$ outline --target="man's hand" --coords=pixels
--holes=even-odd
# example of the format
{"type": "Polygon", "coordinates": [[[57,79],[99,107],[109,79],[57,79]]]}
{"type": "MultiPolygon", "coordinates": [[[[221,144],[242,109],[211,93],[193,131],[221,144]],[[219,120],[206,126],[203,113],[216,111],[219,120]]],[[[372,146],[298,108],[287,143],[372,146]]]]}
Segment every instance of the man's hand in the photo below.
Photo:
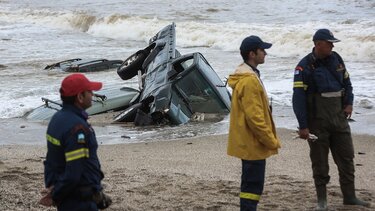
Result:
{"type": "Polygon", "coordinates": [[[42,198],[39,200],[39,204],[43,205],[44,206],[49,207],[54,205],[54,203],[52,199],[52,192],[53,186],[50,186],[50,187],[43,189],[40,193],[42,194],[42,198]]]}
{"type": "Polygon", "coordinates": [[[353,106],[351,105],[346,105],[344,108],[344,112],[348,120],[349,119],[350,119],[352,114],[353,108],[353,106]]]}
{"type": "Polygon", "coordinates": [[[307,128],[303,128],[305,129],[299,129],[298,133],[300,138],[303,139],[308,139],[309,137],[309,129],[307,128]]]}

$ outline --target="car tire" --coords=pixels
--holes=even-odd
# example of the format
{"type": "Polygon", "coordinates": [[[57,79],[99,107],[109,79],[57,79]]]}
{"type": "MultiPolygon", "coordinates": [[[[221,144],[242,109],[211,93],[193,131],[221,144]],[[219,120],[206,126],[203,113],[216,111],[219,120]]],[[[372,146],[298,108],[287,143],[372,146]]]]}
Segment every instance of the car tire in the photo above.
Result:
{"type": "Polygon", "coordinates": [[[142,107],[143,104],[141,103],[137,103],[129,107],[119,114],[120,115],[115,116],[113,121],[116,122],[133,122],[136,116],[138,109],[142,107]]]}
{"type": "Polygon", "coordinates": [[[121,79],[126,80],[130,79],[137,75],[138,74],[138,70],[141,70],[142,74],[143,74],[145,70],[142,69],[142,65],[149,53],[147,50],[140,50],[130,56],[118,67],[117,72],[121,79]]]}

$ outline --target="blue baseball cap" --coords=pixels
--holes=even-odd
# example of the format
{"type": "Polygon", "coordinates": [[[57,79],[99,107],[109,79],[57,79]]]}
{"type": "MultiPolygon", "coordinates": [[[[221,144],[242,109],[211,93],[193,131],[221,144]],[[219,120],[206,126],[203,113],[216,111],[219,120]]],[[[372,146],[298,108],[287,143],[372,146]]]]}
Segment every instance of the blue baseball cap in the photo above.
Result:
{"type": "Polygon", "coordinates": [[[332,32],[327,29],[321,29],[317,30],[313,37],[313,41],[322,40],[334,43],[336,42],[340,42],[340,40],[334,37],[332,32]]]}
{"type": "Polygon", "coordinates": [[[272,45],[271,43],[263,42],[258,36],[252,35],[250,36],[245,38],[242,42],[240,47],[240,51],[248,51],[253,50],[258,48],[263,49],[269,49],[272,45]]]}

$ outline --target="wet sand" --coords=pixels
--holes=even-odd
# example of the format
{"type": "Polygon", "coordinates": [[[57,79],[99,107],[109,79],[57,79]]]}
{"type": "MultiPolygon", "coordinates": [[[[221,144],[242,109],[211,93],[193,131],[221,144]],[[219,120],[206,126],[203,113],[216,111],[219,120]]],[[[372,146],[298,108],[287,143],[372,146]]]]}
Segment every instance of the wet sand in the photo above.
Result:
{"type": "MultiPolygon", "coordinates": [[[[112,145],[101,145],[98,152],[105,175],[103,182],[106,191],[113,199],[115,203],[107,210],[239,210],[239,190],[241,169],[240,160],[226,155],[226,149],[227,135],[215,135],[211,136],[144,143],[112,145]]],[[[282,148],[277,156],[267,159],[266,181],[265,188],[258,210],[312,210],[315,206],[315,195],[308,154],[308,145],[302,140],[293,139],[294,135],[291,130],[278,129],[278,133],[282,141],[282,148]]],[[[29,145],[3,145],[0,149],[0,204],[1,210],[55,210],[42,207],[36,204],[40,197],[39,191],[43,188],[43,162],[46,151],[45,146],[29,145]]],[[[357,196],[374,203],[375,189],[375,140],[374,136],[354,135],[357,196]]],[[[375,208],[366,208],[342,205],[342,197],[338,183],[337,169],[331,158],[331,181],[328,187],[328,201],[330,210],[375,210],[375,208]]]]}

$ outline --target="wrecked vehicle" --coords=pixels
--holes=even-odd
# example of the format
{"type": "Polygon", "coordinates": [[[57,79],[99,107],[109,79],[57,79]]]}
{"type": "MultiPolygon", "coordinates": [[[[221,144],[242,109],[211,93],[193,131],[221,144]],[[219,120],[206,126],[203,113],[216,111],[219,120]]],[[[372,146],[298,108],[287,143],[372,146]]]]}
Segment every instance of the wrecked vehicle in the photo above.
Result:
{"type": "Polygon", "coordinates": [[[188,122],[194,113],[212,113],[225,114],[229,113],[231,96],[225,85],[201,53],[194,53],[185,55],[181,55],[175,47],[175,24],[173,23],[165,27],[149,40],[149,46],[144,49],[138,51],[125,60],[117,70],[118,75],[125,81],[138,75],[140,89],[140,96],[138,102],[131,102],[130,106],[113,119],[116,122],[133,122],[137,125],[170,124],[180,124],[188,122]]]}
{"type": "MultiPolygon", "coordinates": [[[[226,86],[206,60],[201,53],[193,53],[185,55],[181,55],[175,47],[175,24],[173,23],[164,28],[151,38],[147,47],[138,51],[125,60],[118,66],[117,73],[124,81],[132,78],[138,75],[139,90],[127,87],[115,87],[103,89],[95,93],[94,101],[91,107],[87,111],[89,115],[93,115],[111,111],[123,111],[114,118],[114,122],[133,122],[137,125],[171,124],[176,125],[186,123],[196,114],[228,114],[230,110],[230,101],[231,96],[226,86]]],[[[61,100],[52,101],[48,99],[42,98],[44,104],[26,114],[26,118],[30,120],[49,120],[57,110],[61,109],[61,100]]]]}
{"type": "MultiPolygon", "coordinates": [[[[111,111],[115,111],[122,110],[129,106],[130,102],[139,96],[139,91],[135,89],[128,87],[124,87],[120,88],[116,87],[110,87],[105,89],[100,90],[94,93],[93,99],[92,106],[85,111],[90,115],[94,115],[103,113],[111,111]]],[[[45,98],[41,98],[44,104],[36,108],[29,112],[25,115],[26,119],[31,120],[35,120],[40,121],[47,120],[51,119],[55,112],[62,108],[62,100],[52,100],[45,98]]]]}

